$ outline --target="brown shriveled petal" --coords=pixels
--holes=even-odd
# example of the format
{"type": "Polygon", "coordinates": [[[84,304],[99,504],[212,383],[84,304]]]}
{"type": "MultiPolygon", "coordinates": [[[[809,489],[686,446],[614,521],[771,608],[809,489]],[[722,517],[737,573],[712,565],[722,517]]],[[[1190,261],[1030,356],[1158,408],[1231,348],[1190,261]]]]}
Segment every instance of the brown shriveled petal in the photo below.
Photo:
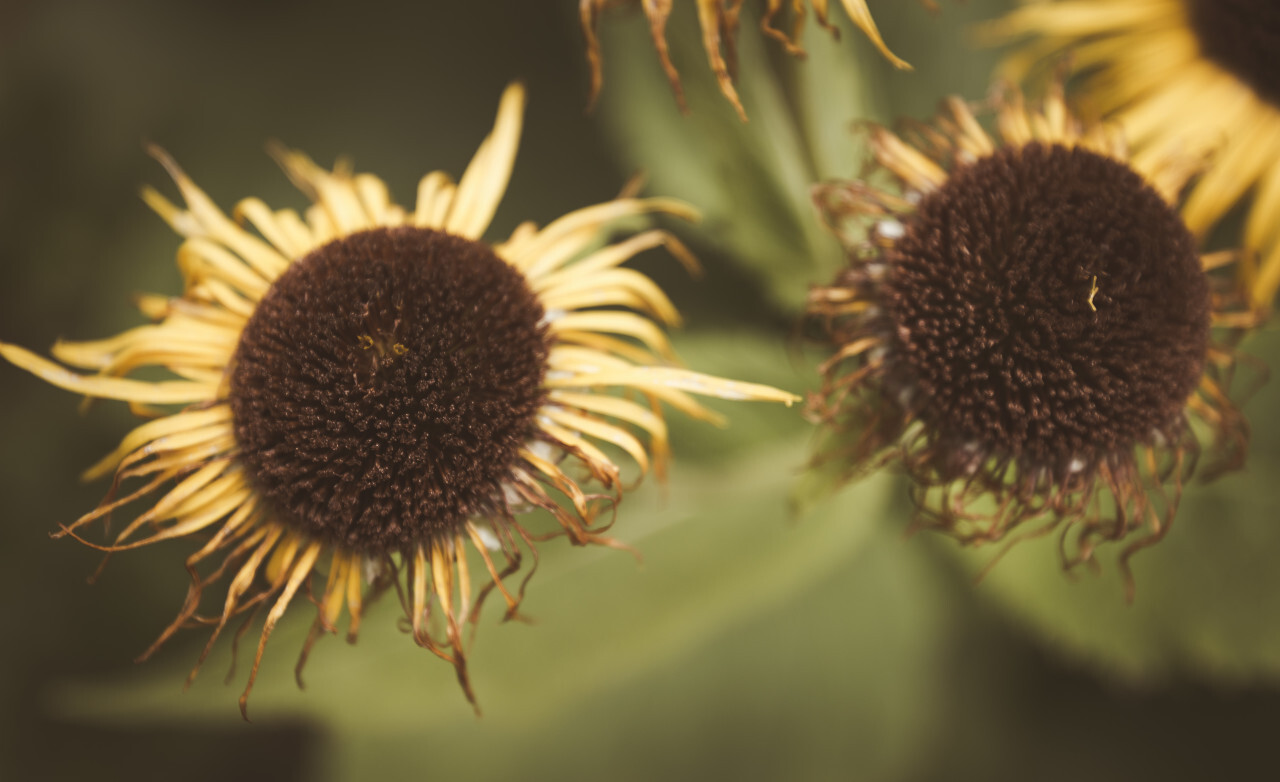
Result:
{"type": "MultiPolygon", "coordinates": [[[[603,84],[603,64],[598,29],[601,13],[616,6],[639,4],[648,20],[650,32],[659,61],[681,111],[688,112],[678,71],[671,58],[665,30],[675,0],[579,0],[579,13],[591,72],[589,107],[594,105],[603,84]]],[[[696,4],[704,51],[720,90],[733,107],[742,121],[747,121],[747,115],[736,88],[736,43],[741,13],[745,0],[693,0],[696,4]]],[[[833,35],[838,35],[838,28],[829,21],[829,0],[762,0],[763,9],[760,25],[762,33],[778,42],[792,55],[802,57],[805,53],[801,42],[809,4],[813,9],[818,24],[833,35]],[[782,30],[785,4],[791,12],[789,32],[782,30]]],[[[851,20],[896,68],[911,70],[909,64],[892,53],[883,40],[864,0],[841,0],[842,7],[851,20]]],[[[937,11],[937,4],[932,0],[920,0],[925,7],[937,11]]]]}

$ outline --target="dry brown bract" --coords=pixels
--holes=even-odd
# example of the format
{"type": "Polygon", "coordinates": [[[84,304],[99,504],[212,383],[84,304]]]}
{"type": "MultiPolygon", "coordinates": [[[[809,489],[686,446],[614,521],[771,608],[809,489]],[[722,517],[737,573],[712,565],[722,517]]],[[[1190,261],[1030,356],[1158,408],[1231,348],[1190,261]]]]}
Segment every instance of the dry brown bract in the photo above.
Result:
{"type": "MultiPolygon", "coordinates": [[[[590,101],[594,102],[603,84],[603,70],[598,31],[599,18],[604,11],[617,6],[639,4],[648,20],[653,43],[681,110],[687,111],[679,74],[671,59],[666,36],[666,26],[675,0],[579,0],[581,23],[587,43],[587,54],[591,69],[590,101]]],[[[743,121],[748,119],[735,86],[736,58],[736,39],[744,0],[695,0],[702,33],[703,46],[721,91],[732,104],[743,121]]],[[[810,4],[819,25],[836,36],[839,30],[829,20],[829,0],[766,0],[760,25],[763,33],[781,43],[790,54],[804,56],[801,39],[810,4]],[[784,15],[784,4],[790,6],[790,24],[780,17],[784,15]]],[[[891,52],[880,35],[865,0],[841,0],[846,13],[856,26],[863,31],[885,57],[898,68],[910,69],[910,65],[891,52]]],[[[932,10],[938,8],[932,0],[923,0],[923,4],[932,10]]]]}

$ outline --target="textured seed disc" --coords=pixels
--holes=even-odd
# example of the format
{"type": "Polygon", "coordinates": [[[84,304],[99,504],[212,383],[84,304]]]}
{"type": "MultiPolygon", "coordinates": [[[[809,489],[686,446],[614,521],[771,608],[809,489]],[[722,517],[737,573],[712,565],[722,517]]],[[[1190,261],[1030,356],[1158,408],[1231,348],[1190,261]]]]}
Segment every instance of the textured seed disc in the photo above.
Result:
{"type": "Polygon", "coordinates": [[[543,308],[522,275],[483,244],[433,230],[404,227],[359,232],[322,246],[291,266],[268,291],[243,332],[231,374],[231,403],[241,460],[256,487],[280,519],[319,538],[363,552],[385,552],[459,530],[469,516],[493,510],[541,403],[548,345],[543,308]]]}
{"type": "Polygon", "coordinates": [[[922,418],[955,447],[982,446],[986,452],[1012,456],[1052,469],[1149,440],[1152,432],[1177,425],[1203,371],[1210,308],[1207,283],[1192,238],[1176,213],[1128,166],[1091,152],[1036,143],[1007,149],[956,170],[944,186],[924,198],[889,255],[890,269],[883,296],[890,327],[889,384],[909,394],[922,418]]]}

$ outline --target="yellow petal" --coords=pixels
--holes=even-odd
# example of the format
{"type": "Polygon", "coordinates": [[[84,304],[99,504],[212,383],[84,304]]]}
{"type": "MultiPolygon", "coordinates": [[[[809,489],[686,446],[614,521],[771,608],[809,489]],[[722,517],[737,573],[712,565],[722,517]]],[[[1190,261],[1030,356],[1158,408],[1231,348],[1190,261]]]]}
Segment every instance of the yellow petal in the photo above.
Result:
{"type": "Polygon", "coordinates": [[[465,237],[475,239],[481,237],[489,225],[509,182],[520,136],[526,97],[523,85],[517,82],[509,85],[502,95],[494,127],[490,135],[485,139],[459,182],[450,212],[444,226],[447,231],[465,237]]]}
{"type": "Polygon", "coordinates": [[[0,357],[54,385],[67,390],[93,397],[154,404],[176,404],[191,403],[216,399],[217,385],[184,381],[161,381],[153,382],[77,374],[16,345],[0,342],[0,357]]]}

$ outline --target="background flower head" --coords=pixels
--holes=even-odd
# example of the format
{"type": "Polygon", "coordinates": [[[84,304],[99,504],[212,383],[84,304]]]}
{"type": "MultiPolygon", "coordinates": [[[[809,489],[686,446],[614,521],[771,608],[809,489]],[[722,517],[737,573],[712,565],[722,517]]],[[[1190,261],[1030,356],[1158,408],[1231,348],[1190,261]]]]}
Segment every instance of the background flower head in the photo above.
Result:
{"type": "Polygon", "coordinates": [[[1255,307],[1269,308],[1280,286],[1280,141],[1280,79],[1273,51],[1280,36],[1280,12],[1273,3],[1251,0],[1059,0],[1027,4],[985,27],[986,36],[1018,44],[1003,68],[1008,77],[1019,81],[1065,54],[1073,72],[1081,76],[1081,93],[1097,111],[1123,128],[1135,160],[1144,165],[1173,154],[1212,159],[1186,196],[1182,214],[1193,233],[1203,239],[1239,205],[1246,211],[1243,243],[1252,256],[1239,269],[1255,307]]]}
{"type": "Polygon", "coordinates": [[[825,318],[836,352],[823,366],[823,389],[810,400],[814,419],[830,427],[817,460],[830,461],[848,478],[889,461],[900,462],[911,478],[919,525],[939,528],[970,544],[988,544],[1059,532],[1065,566],[1091,561],[1099,543],[1130,539],[1119,562],[1165,535],[1202,449],[1189,417],[1203,421],[1219,463],[1241,465],[1248,431],[1226,390],[1234,360],[1230,351],[1209,341],[1211,312],[1223,323],[1235,323],[1230,285],[1211,297],[1207,271],[1221,261],[1201,258],[1174,207],[1188,170],[1174,159],[1145,170],[1130,167],[1123,138],[1113,127],[1081,124],[1068,109],[1058,84],[1039,105],[1028,106],[1016,88],[993,95],[996,134],[987,133],[969,106],[953,97],[929,124],[905,123],[901,135],[877,126],[870,130],[878,174],[889,174],[901,190],[888,191],[862,180],[818,187],[816,197],[835,230],[847,233],[852,262],[833,284],[811,293],[811,312],[825,318]]]}

